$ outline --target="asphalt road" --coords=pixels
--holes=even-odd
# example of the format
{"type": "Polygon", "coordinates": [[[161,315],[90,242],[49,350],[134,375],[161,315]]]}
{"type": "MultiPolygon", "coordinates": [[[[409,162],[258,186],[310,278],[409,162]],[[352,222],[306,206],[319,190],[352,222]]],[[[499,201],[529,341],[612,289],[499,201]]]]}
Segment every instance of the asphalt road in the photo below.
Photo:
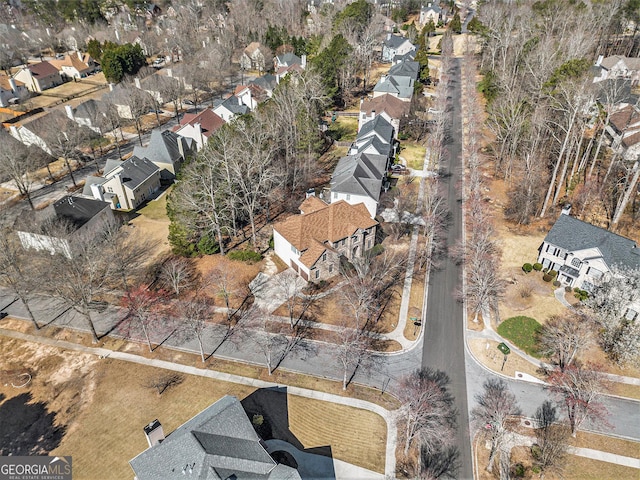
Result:
{"type": "MultiPolygon", "coordinates": [[[[447,257],[442,259],[440,268],[432,271],[430,277],[422,360],[422,366],[445,371],[451,379],[450,390],[455,398],[458,415],[458,426],[456,442],[460,452],[461,469],[458,473],[458,478],[469,479],[473,478],[472,462],[468,422],[467,383],[465,364],[463,305],[456,298],[456,292],[461,290],[462,267],[447,257]]],[[[462,217],[459,188],[461,169],[461,112],[460,97],[461,93],[459,60],[455,59],[450,72],[451,86],[449,94],[451,105],[450,111],[446,114],[451,116],[448,150],[449,154],[447,160],[440,167],[442,185],[446,193],[448,208],[451,214],[451,219],[447,234],[447,245],[450,247],[456,244],[461,237],[462,227],[462,217]]]]}

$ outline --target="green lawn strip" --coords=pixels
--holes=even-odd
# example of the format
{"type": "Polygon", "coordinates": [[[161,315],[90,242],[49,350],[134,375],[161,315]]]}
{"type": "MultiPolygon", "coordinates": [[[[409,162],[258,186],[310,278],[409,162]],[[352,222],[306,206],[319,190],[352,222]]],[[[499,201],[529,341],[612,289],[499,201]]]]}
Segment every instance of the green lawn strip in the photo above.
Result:
{"type": "Polygon", "coordinates": [[[518,316],[507,319],[500,324],[497,330],[500,335],[511,342],[526,353],[537,358],[541,358],[537,351],[537,342],[536,337],[541,325],[535,319],[524,316],[518,316]]]}
{"type": "Polygon", "coordinates": [[[402,142],[400,151],[399,155],[405,159],[407,163],[407,167],[417,170],[422,170],[426,151],[425,147],[415,143],[406,142],[402,142]]]}
{"type": "Polygon", "coordinates": [[[350,117],[338,116],[335,122],[330,123],[327,134],[336,141],[353,141],[356,137],[358,129],[358,117],[350,117]]]}
{"type": "Polygon", "coordinates": [[[162,197],[155,200],[149,201],[142,209],[138,210],[138,213],[152,220],[165,220],[168,218],[166,209],[167,199],[169,192],[168,191],[162,195],[162,197]]]}

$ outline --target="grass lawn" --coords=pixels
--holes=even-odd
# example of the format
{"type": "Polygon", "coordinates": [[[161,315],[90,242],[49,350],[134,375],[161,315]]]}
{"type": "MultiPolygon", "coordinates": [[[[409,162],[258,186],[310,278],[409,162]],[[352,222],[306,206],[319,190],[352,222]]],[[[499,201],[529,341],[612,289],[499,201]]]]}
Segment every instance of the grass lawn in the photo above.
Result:
{"type": "Polygon", "coordinates": [[[335,122],[330,122],[327,133],[334,141],[353,141],[356,137],[358,129],[358,117],[352,117],[338,116],[335,122]]]}
{"type": "MultiPolygon", "coordinates": [[[[219,381],[204,377],[185,375],[182,383],[169,389],[161,395],[145,385],[165,370],[111,359],[100,359],[91,355],[23,341],[0,337],[0,351],[8,354],[0,358],[0,372],[28,368],[34,378],[27,389],[15,389],[0,382],[0,398],[10,399],[20,394],[31,393],[34,402],[44,402],[47,410],[55,413],[55,422],[66,427],[60,444],[51,451],[51,455],[73,455],[75,479],[114,479],[131,478],[132,472],[127,462],[148,447],[141,427],[158,417],[166,435],[207,406],[226,395],[234,395],[242,400],[256,390],[252,387],[219,381]]],[[[367,411],[294,396],[287,394],[289,428],[306,448],[329,445],[333,457],[376,471],[384,471],[386,426],[382,418],[367,411]]],[[[8,404],[0,400],[0,410],[8,404]]]]}
{"type": "Polygon", "coordinates": [[[399,155],[406,160],[406,166],[413,169],[417,170],[421,170],[423,167],[424,159],[426,151],[425,147],[416,143],[408,142],[401,142],[401,149],[399,155]]]}
{"type": "Polygon", "coordinates": [[[169,194],[172,187],[168,187],[170,188],[159,198],[154,200],[149,201],[142,209],[138,210],[138,213],[152,220],[168,220],[166,208],[167,202],[167,197],[169,194]]]}
{"type": "Polygon", "coordinates": [[[539,358],[537,351],[536,333],[542,327],[535,319],[524,316],[517,316],[505,320],[499,325],[497,330],[500,335],[511,342],[531,356],[539,358]]]}

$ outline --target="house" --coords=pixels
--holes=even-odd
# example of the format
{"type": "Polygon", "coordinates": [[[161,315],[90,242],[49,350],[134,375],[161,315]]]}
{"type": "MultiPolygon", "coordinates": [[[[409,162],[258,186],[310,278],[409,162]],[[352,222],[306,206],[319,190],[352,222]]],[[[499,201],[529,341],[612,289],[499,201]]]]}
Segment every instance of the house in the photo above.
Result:
{"type": "Polygon", "coordinates": [[[130,210],[136,208],[152,196],[160,187],[160,168],[148,159],[133,156],[125,161],[108,160],[102,177],[91,176],[87,178],[82,194],[103,201],[109,202],[111,208],[117,210],[130,210]]]}
{"type": "Polygon", "coordinates": [[[609,122],[605,129],[606,133],[611,141],[611,147],[622,154],[625,159],[632,161],[636,161],[640,152],[640,109],[634,105],[627,105],[610,115],[609,122]]]}
{"type": "Polygon", "coordinates": [[[25,66],[24,66],[14,75],[14,79],[23,83],[30,92],[41,92],[48,89],[62,84],[63,80],[57,68],[47,61],[45,61],[25,66]]]}
{"type": "Polygon", "coordinates": [[[416,50],[416,46],[403,36],[388,33],[383,43],[382,52],[382,62],[390,62],[398,55],[404,55],[408,52],[416,50]]]}
{"type": "Polygon", "coordinates": [[[9,126],[9,133],[15,138],[28,147],[33,145],[41,149],[51,156],[52,150],[50,143],[51,139],[60,131],[55,128],[72,127],[65,114],[62,110],[52,109],[45,113],[32,116],[21,122],[17,122],[9,126]]]}
{"type": "Polygon", "coordinates": [[[109,91],[102,95],[101,99],[103,103],[112,105],[116,110],[119,117],[130,120],[134,119],[134,113],[131,107],[132,104],[137,105],[145,104],[150,110],[154,102],[152,97],[149,94],[145,92],[146,98],[143,100],[137,97],[133,98],[132,91],[133,85],[121,83],[116,85],[109,84],[109,91]]]}
{"type": "Polygon", "coordinates": [[[247,85],[237,85],[234,92],[234,96],[238,98],[242,104],[246,105],[252,111],[256,109],[259,103],[263,102],[269,98],[266,92],[260,87],[254,83],[247,85]]]}
{"type": "Polygon", "coordinates": [[[373,89],[373,98],[386,94],[389,94],[396,97],[405,102],[410,102],[414,92],[414,86],[415,82],[411,77],[399,76],[383,75],[373,89]]]}
{"type": "Polygon", "coordinates": [[[183,137],[172,131],[162,131],[156,128],[151,134],[148,146],[144,147],[135,145],[132,155],[136,157],[149,160],[157,166],[160,170],[161,179],[167,181],[173,180],[185,161],[195,153],[193,142],[191,139],[183,137]]]}
{"type": "Polygon", "coordinates": [[[105,129],[107,105],[98,100],[90,99],[73,108],[69,105],[65,105],[65,110],[68,117],[79,125],[90,129],[99,134],[102,134],[104,130],[110,129],[107,126],[105,129]]]}
{"type": "Polygon", "coordinates": [[[225,124],[226,122],[211,109],[206,109],[197,114],[184,114],[179,124],[175,126],[172,130],[182,137],[191,139],[195,142],[198,152],[203,149],[211,135],[225,124]]]}
{"type": "Polygon", "coordinates": [[[619,55],[615,55],[604,58],[601,55],[596,62],[596,73],[594,82],[615,78],[623,78],[631,81],[632,86],[637,86],[640,82],[640,58],[634,57],[626,57],[619,55]]]}
{"type": "Polygon", "coordinates": [[[154,100],[157,104],[161,105],[175,100],[180,89],[178,79],[155,73],[157,74],[150,75],[142,79],[134,78],[134,83],[135,87],[148,93],[154,100]]]}
{"type": "Polygon", "coordinates": [[[108,203],[98,200],[70,196],[66,196],[41,211],[26,211],[18,219],[16,223],[16,231],[24,249],[34,249],[38,251],[49,251],[52,255],[59,252],[71,259],[74,240],[82,241],[86,235],[96,235],[109,223],[115,221],[113,213],[108,203]],[[56,229],[59,229],[59,235],[55,234],[56,229]]]}
{"type": "Polygon", "coordinates": [[[304,69],[306,68],[306,56],[304,54],[300,57],[291,52],[290,52],[274,56],[274,71],[278,72],[277,71],[281,68],[287,68],[292,66],[297,65],[304,69]]]}
{"type": "Polygon", "coordinates": [[[250,110],[248,106],[243,103],[238,97],[232,95],[217,105],[214,109],[214,113],[221,117],[224,121],[228,123],[232,120],[237,116],[247,114],[250,110]]]}
{"type": "Polygon", "coordinates": [[[0,75],[0,107],[6,107],[16,102],[25,97],[28,93],[24,83],[6,75],[0,75]]]}
{"type": "Polygon", "coordinates": [[[290,266],[305,280],[317,281],[329,278],[339,273],[340,258],[343,256],[350,260],[362,257],[366,251],[374,246],[376,239],[376,230],[378,222],[372,219],[364,203],[352,205],[344,201],[333,202],[329,205],[312,195],[300,205],[301,213],[274,225],[273,233],[274,239],[274,251],[286,265],[290,266]]]}
{"type": "Polygon", "coordinates": [[[249,83],[256,85],[262,89],[266,93],[268,97],[272,97],[273,93],[279,82],[280,79],[281,78],[271,74],[266,74],[257,78],[249,83]]]}
{"type": "Polygon", "coordinates": [[[539,248],[538,262],[545,268],[558,272],[558,281],[571,287],[576,287],[590,292],[594,286],[607,281],[611,274],[611,269],[615,266],[636,269],[640,268],[640,249],[635,241],[621,236],[570,216],[570,207],[564,209],[539,248]]]}
{"type": "Polygon", "coordinates": [[[257,42],[251,42],[244,50],[240,58],[240,67],[244,70],[256,70],[262,72],[272,68],[273,63],[273,54],[269,48],[257,42]]]}
{"type": "Polygon", "coordinates": [[[177,80],[181,83],[182,87],[186,90],[193,91],[193,86],[191,76],[189,73],[189,69],[183,64],[177,64],[179,65],[174,65],[170,68],[166,68],[159,71],[157,75],[163,75],[177,80]]]}
{"type": "Polygon", "coordinates": [[[395,154],[394,127],[381,115],[377,115],[374,119],[364,124],[360,129],[353,144],[351,146],[349,150],[350,155],[358,153],[368,153],[387,156],[390,160],[395,154]]]}
{"type": "Polygon", "coordinates": [[[439,5],[438,1],[435,2],[429,2],[426,6],[422,6],[420,13],[419,20],[419,24],[423,26],[427,24],[431,20],[435,26],[446,23],[446,16],[443,10],[439,5]]]}
{"type": "Polygon", "coordinates": [[[63,79],[70,79],[75,78],[77,79],[84,78],[94,73],[98,70],[99,66],[89,54],[84,54],[76,51],[64,56],[62,59],[54,59],[48,62],[57,69],[63,79]]]}
{"type": "Polygon", "coordinates": [[[380,194],[386,182],[386,174],[389,163],[389,157],[382,155],[363,153],[341,157],[332,175],[330,187],[332,203],[343,200],[352,205],[365,204],[371,218],[375,218],[377,211],[380,194]]]}
{"type": "Polygon", "coordinates": [[[363,125],[371,121],[375,120],[376,116],[382,116],[386,121],[390,123],[394,131],[394,138],[397,138],[400,127],[401,120],[409,114],[410,104],[388,94],[385,94],[374,98],[365,100],[361,98],[358,128],[359,132],[362,129],[363,125]]]}
{"type": "Polygon", "coordinates": [[[416,53],[415,49],[410,51],[402,55],[397,55],[392,59],[392,63],[393,65],[406,61],[415,61],[416,53]]]}
{"type": "Polygon", "coordinates": [[[390,68],[387,74],[395,78],[400,77],[408,77],[413,79],[414,81],[418,79],[420,68],[419,62],[408,60],[403,61],[394,63],[390,68]]]}
{"type": "Polygon", "coordinates": [[[300,476],[296,469],[277,462],[267,451],[265,445],[255,431],[239,400],[232,396],[225,396],[193,417],[166,437],[159,421],[155,420],[144,427],[144,432],[150,447],[129,461],[137,480],[152,480],[181,478],[254,480],[300,480],[300,476]]]}

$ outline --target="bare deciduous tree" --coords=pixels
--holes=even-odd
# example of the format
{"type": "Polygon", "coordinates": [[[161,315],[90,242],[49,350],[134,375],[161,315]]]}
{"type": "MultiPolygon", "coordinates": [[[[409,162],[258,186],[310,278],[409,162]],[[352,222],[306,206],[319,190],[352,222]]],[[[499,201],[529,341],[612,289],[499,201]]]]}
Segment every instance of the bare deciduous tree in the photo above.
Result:
{"type": "Polygon", "coordinates": [[[181,384],[184,380],[184,375],[176,372],[165,372],[154,377],[149,380],[146,384],[148,388],[157,390],[158,395],[162,395],[166,390],[174,386],[181,384]]]}
{"type": "Polygon", "coordinates": [[[405,377],[401,380],[398,396],[402,404],[401,410],[402,414],[404,445],[404,454],[407,455],[414,440],[419,438],[420,448],[429,452],[440,451],[452,444],[455,433],[456,425],[456,412],[453,404],[454,399],[448,390],[449,378],[446,373],[428,368],[422,368],[405,377]]]}
{"type": "Polygon", "coordinates": [[[128,319],[132,323],[133,331],[140,329],[143,334],[150,352],[154,351],[153,350],[151,339],[151,333],[162,318],[166,305],[166,292],[163,291],[151,290],[148,285],[141,284],[130,290],[122,299],[122,306],[128,310],[128,319]]]}
{"type": "Polygon", "coordinates": [[[477,404],[471,411],[471,421],[477,433],[488,439],[490,443],[490,450],[487,471],[492,472],[495,456],[502,448],[507,432],[507,423],[510,418],[522,414],[515,395],[509,389],[504,379],[490,378],[483,383],[483,392],[475,396],[477,404]]]}
{"type": "Polygon", "coordinates": [[[195,284],[198,280],[198,273],[194,266],[193,261],[188,258],[174,256],[163,262],[160,271],[160,279],[178,298],[184,290],[189,288],[195,284]]]}
{"type": "Polygon", "coordinates": [[[536,411],[534,418],[536,429],[536,444],[532,450],[532,453],[537,464],[544,473],[541,476],[542,479],[545,472],[551,472],[562,473],[564,466],[568,446],[569,430],[565,424],[558,423],[558,419],[556,409],[550,401],[546,400],[536,411]]]}
{"type": "Polygon", "coordinates": [[[20,194],[26,198],[31,208],[35,209],[31,197],[31,192],[35,182],[35,170],[41,167],[44,163],[42,156],[34,155],[34,152],[30,152],[23,144],[4,131],[0,131],[0,143],[2,147],[0,150],[0,181],[12,180],[16,186],[20,194]]]}
{"type": "Polygon", "coordinates": [[[588,319],[584,316],[577,313],[570,313],[567,315],[554,315],[547,320],[539,333],[538,341],[540,353],[551,359],[562,371],[574,362],[580,351],[588,349],[592,342],[592,328],[588,319]]]}
{"type": "Polygon", "coordinates": [[[204,337],[207,325],[207,321],[211,320],[213,313],[213,306],[209,300],[204,297],[199,297],[195,294],[193,297],[178,304],[179,314],[183,323],[187,337],[194,337],[198,343],[200,356],[203,363],[205,362],[204,344],[204,337]]]}
{"type": "Polygon", "coordinates": [[[373,359],[371,348],[372,338],[367,332],[363,332],[343,325],[338,332],[339,338],[337,345],[336,361],[339,365],[343,374],[343,390],[345,390],[359,369],[366,369],[372,365],[373,359]]]}
{"type": "Polygon", "coordinates": [[[566,413],[568,418],[572,436],[575,437],[577,431],[585,421],[606,424],[607,411],[604,406],[599,400],[601,395],[608,390],[608,386],[597,365],[592,364],[578,365],[567,366],[564,371],[556,370],[547,377],[548,388],[557,398],[559,405],[566,407],[566,413]]]}

